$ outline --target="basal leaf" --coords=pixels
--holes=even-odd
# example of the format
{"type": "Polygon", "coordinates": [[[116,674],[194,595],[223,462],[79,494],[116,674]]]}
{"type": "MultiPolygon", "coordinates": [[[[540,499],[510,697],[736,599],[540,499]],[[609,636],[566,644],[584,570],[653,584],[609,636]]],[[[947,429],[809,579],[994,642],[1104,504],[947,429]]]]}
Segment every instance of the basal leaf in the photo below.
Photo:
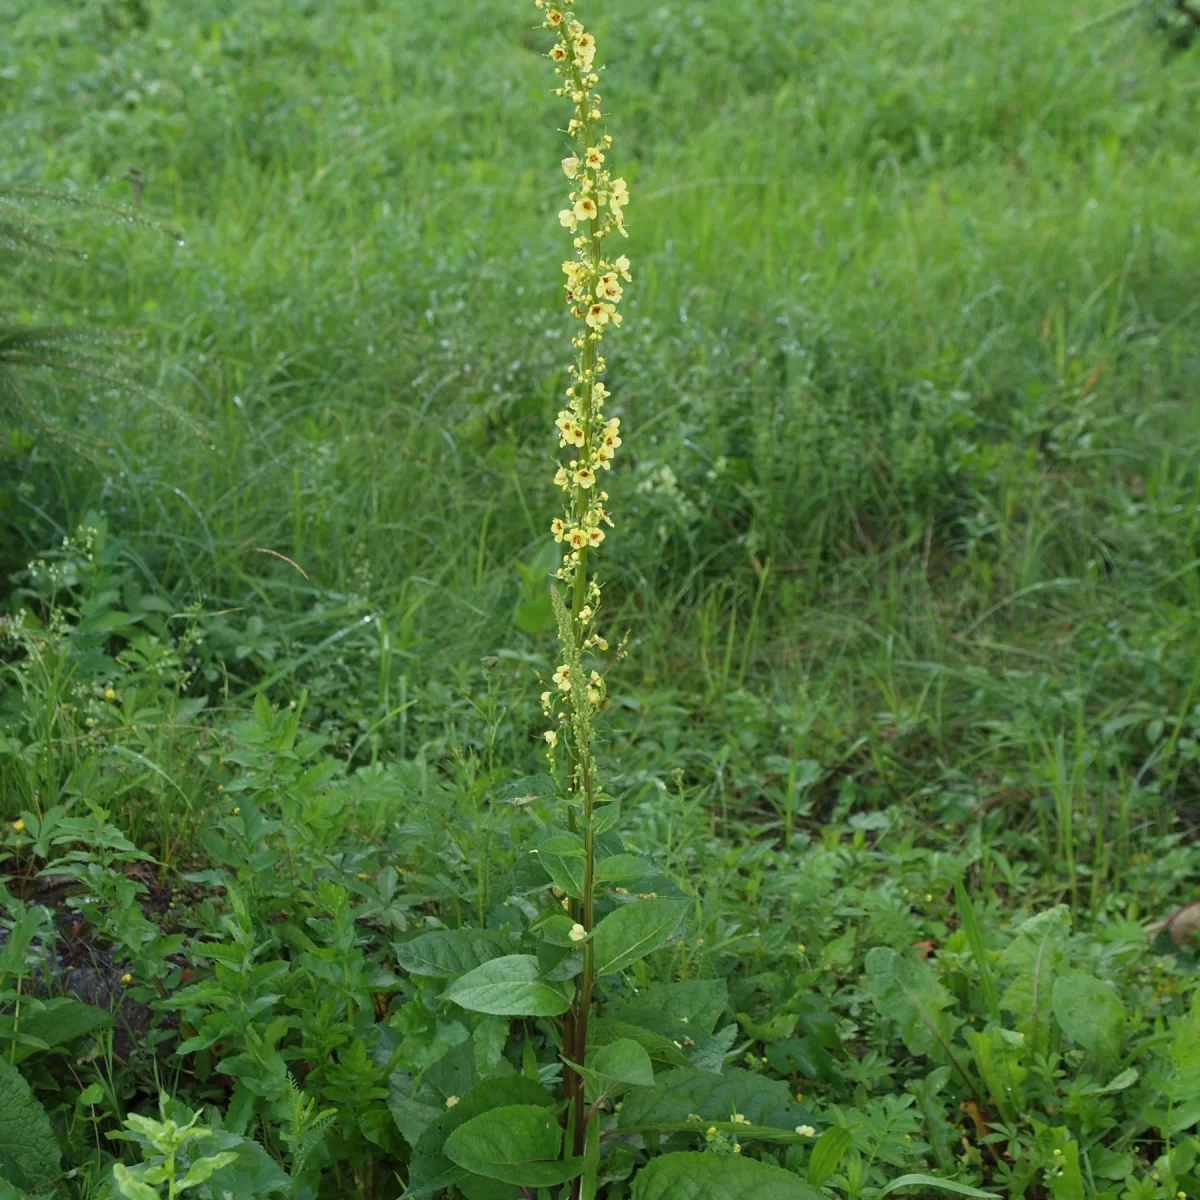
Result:
{"type": "Polygon", "coordinates": [[[443,996],[468,1010],[497,1015],[520,1016],[538,1016],[559,1015],[569,1009],[575,986],[569,982],[548,981],[542,978],[537,958],[532,955],[508,955],[485,963],[464,975],[449,986],[443,996]]]}
{"type": "Polygon", "coordinates": [[[1052,1000],[1054,1014],[1064,1032],[1082,1047],[1106,1062],[1115,1062],[1119,1056],[1127,1019],[1125,1006],[1114,990],[1093,976],[1085,973],[1071,973],[1059,977],[1053,985],[1052,1000]]]}
{"type": "Polygon", "coordinates": [[[0,1178],[17,1187],[30,1191],[50,1185],[60,1174],[60,1150],[46,1113],[19,1072],[5,1058],[0,1058],[0,1178]]]}
{"type": "Polygon", "coordinates": [[[652,899],[632,902],[616,909],[597,924],[593,932],[593,949],[596,975],[614,974],[665,944],[675,932],[692,902],[685,898],[672,899],[652,899]]]}
{"type": "Polygon", "coordinates": [[[960,1019],[945,1011],[954,1001],[954,997],[941,985],[928,963],[902,955],[887,947],[877,947],[869,952],[865,960],[867,987],[880,1014],[896,1023],[906,1046],[912,1054],[929,1056],[939,1062],[954,1061],[950,1045],[955,1028],[961,1023],[960,1019]]]}
{"type": "Polygon", "coordinates": [[[1070,910],[1063,904],[1028,919],[1019,926],[1013,940],[1002,954],[999,965],[1002,973],[1010,978],[1010,983],[1000,998],[1000,1007],[1016,1017],[1016,1029],[1027,1037],[1033,1050],[1044,1049],[1048,1043],[1053,982],[1062,968],[1070,929],[1070,910]]]}
{"type": "Polygon", "coordinates": [[[820,1200],[820,1194],[788,1171],[756,1160],[693,1152],[678,1152],[655,1158],[635,1176],[632,1194],[634,1200],[761,1200],[820,1200]]]}
{"type": "Polygon", "coordinates": [[[445,1143],[445,1156],[467,1171],[504,1182],[531,1187],[549,1187],[577,1177],[583,1170],[583,1158],[557,1160],[563,1134],[553,1109],[519,1104],[492,1109],[473,1118],[451,1132],[445,1143]]]}

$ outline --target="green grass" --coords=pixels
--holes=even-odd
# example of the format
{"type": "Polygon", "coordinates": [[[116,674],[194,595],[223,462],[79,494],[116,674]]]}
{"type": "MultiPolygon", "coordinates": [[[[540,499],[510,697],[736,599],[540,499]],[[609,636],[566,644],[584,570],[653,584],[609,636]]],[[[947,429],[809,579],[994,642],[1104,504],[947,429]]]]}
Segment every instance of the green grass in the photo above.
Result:
{"type": "MultiPolygon", "coordinates": [[[[1110,13],[1092,4],[744,0],[661,5],[589,3],[608,70],[603,87],[631,194],[627,318],[610,354],[613,407],[630,433],[612,484],[619,525],[605,544],[612,632],[629,631],[629,656],[613,676],[609,755],[639,845],[665,847],[670,866],[705,877],[730,939],[802,920],[788,895],[824,902],[795,872],[833,873],[834,844],[877,831],[879,854],[965,855],[990,920],[1069,902],[1083,928],[1160,918],[1196,896],[1200,769],[1200,310],[1194,197],[1200,193],[1200,78],[1195,51],[1171,52],[1141,6],[1110,13]]],[[[0,182],[75,189],[108,203],[130,203],[129,166],[145,173],[143,213],[161,227],[74,220],[86,265],[47,264],[40,281],[75,320],[136,329],[153,393],[46,391],[47,413],[87,455],[14,427],[0,446],[0,555],[10,610],[40,614],[0,666],[0,805],[8,820],[89,794],[156,857],[193,868],[208,860],[194,837],[228,806],[232,733],[256,694],[297,702],[340,764],[427,763],[472,814],[511,775],[537,769],[537,675],[553,669],[550,628],[533,607],[548,565],[550,419],[565,380],[567,326],[558,302],[560,146],[541,39],[525,2],[369,0],[0,3],[0,182]],[[19,572],[99,512],[115,549],[99,576],[83,563],[57,595],[70,608],[117,615],[61,642],[40,627],[54,585],[19,572]]],[[[461,852],[486,875],[491,831],[461,852]]],[[[909,943],[932,932],[905,915],[909,943]]],[[[871,937],[894,944],[877,911],[871,937]]]]}

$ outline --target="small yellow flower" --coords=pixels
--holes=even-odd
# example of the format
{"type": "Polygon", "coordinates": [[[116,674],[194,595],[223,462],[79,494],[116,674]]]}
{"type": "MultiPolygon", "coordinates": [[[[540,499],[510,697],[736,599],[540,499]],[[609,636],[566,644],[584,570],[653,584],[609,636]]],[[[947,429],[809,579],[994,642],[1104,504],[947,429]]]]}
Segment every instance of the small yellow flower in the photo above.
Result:
{"type": "Polygon", "coordinates": [[[17,832],[23,832],[25,829],[25,824],[23,819],[18,818],[16,821],[12,822],[12,829],[17,832]]]}
{"type": "Polygon", "coordinates": [[[809,1125],[798,1125],[795,1129],[796,1134],[805,1137],[811,1137],[815,1136],[815,1128],[809,1125]]]}
{"type": "Polygon", "coordinates": [[[121,977],[121,984],[128,985],[133,982],[133,974],[126,972],[121,977]]]}
{"type": "Polygon", "coordinates": [[[574,528],[569,533],[567,539],[568,544],[572,549],[577,550],[583,549],[588,543],[587,535],[581,528],[574,528]]]}
{"type": "Polygon", "coordinates": [[[619,326],[621,319],[617,313],[614,305],[600,300],[591,304],[588,308],[585,320],[588,326],[594,329],[601,329],[611,321],[619,326]]]}
{"type": "Polygon", "coordinates": [[[612,272],[603,275],[599,282],[598,291],[604,298],[615,303],[621,299],[623,292],[616,273],[612,272]]]}
{"type": "Polygon", "coordinates": [[[598,215],[598,208],[594,199],[589,196],[582,196],[575,202],[573,216],[577,221],[592,220],[598,215]]]}
{"type": "Polygon", "coordinates": [[[598,547],[605,537],[604,531],[597,527],[594,527],[587,530],[587,540],[589,545],[593,547],[598,547]]]}
{"type": "Polygon", "coordinates": [[[751,1122],[746,1118],[744,1114],[734,1113],[731,1119],[733,1123],[744,1124],[749,1125],[751,1122]]]}
{"type": "Polygon", "coordinates": [[[561,691],[568,691],[570,687],[570,668],[569,664],[562,664],[556,670],[553,676],[553,680],[561,691]]]}
{"type": "Polygon", "coordinates": [[[447,1108],[451,1108],[455,1106],[459,1103],[459,1097],[456,1095],[451,1095],[446,1097],[445,1104],[447,1108]]]}
{"type": "Polygon", "coordinates": [[[590,68],[596,51],[596,44],[593,35],[586,33],[581,33],[576,36],[575,41],[576,60],[584,70],[590,68]]]}
{"type": "Polygon", "coordinates": [[[551,749],[555,748],[558,740],[558,733],[554,730],[548,730],[544,732],[543,737],[551,749]]]}
{"type": "Polygon", "coordinates": [[[587,932],[583,925],[579,923],[574,923],[568,934],[570,940],[577,943],[586,940],[587,936],[587,932]]]}
{"type": "Polygon", "coordinates": [[[546,15],[546,24],[553,27],[559,26],[563,20],[563,13],[555,8],[550,8],[546,15]]]}
{"type": "Polygon", "coordinates": [[[369,877],[367,873],[363,872],[358,872],[356,877],[360,880],[367,880],[369,877]]]}
{"type": "MultiPolygon", "coordinates": [[[[568,178],[575,178],[579,169],[580,161],[576,156],[572,155],[563,158],[561,162],[562,169],[568,178]]],[[[577,268],[579,264],[570,264],[577,268]]],[[[566,264],[563,268],[566,269],[566,264]]]]}
{"type": "Polygon", "coordinates": [[[551,523],[551,530],[555,541],[561,543],[564,539],[566,535],[566,527],[564,521],[560,518],[554,518],[551,523]]]}
{"type": "Polygon", "coordinates": [[[560,44],[556,44],[548,53],[554,62],[563,62],[568,56],[566,48],[560,44]]]}
{"type": "Polygon", "coordinates": [[[586,152],[584,160],[588,168],[597,169],[605,160],[605,156],[602,152],[599,147],[589,147],[586,152]]]}
{"type": "Polygon", "coordinates": [[[733,1147],[733,1151],[735,1155],[741,1153],[742,1148],[740,1143],[735,1143],[733,1147]]]}
{"type": "Polygon", "coordinates": [[[629,272],[630,262],[626,256],[622,255],[615,260],[614,266],[623,279],[627,282],[631,282],[631,276],[629,272]]]}
{"type": "Polygon", "coordinates": [[[558,216],[561,224],[573,232],[577,229],[577,220],[575,214],[569,209],[564,209],[559,212],[558,216]]]}
{"type": "Polygon", "coordinates": [[[566,470],[560,466],[553,480],[556,484],[565,490],[569,490],[569,479],[566,470]]]}
{"type": "Polygon", "coordinates": [[[802,943],[798,943],[797,948],[798,952],[802,954],[806,952],[806,946],[802,943]]]}
{"type": "Polygon", "coordinates": [[[116,698],[116,691],[110,686],[105,689],[104,694],[104,699],[111,701],[116,698]]]}
{"type": "Polygon", "coordinates": [[[581,467],[575,472],[574,479],[576,484],[585,489],[591,488],[595,482],[595,476],[594,471],[587,467],[581,467]]]}

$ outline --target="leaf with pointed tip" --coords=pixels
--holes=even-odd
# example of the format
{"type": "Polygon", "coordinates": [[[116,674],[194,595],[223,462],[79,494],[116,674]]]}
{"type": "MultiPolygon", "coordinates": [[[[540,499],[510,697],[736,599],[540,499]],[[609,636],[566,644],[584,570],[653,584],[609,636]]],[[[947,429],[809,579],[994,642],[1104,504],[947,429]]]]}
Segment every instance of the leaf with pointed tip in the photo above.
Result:
{"type": "Polygon", "coordinates": [[[675,932],[693,902],[685,898],[671,899],[651,899],[632,902],[616,909],[598,923],[593,931],[593,954],[596,975],[600,976],[614,974],[664,945],[675,932]]]}
{"type": "Polygon", "coordinates": [[[634,1177],[633,1200],[745,1200],[748,1196],[758,1200],[821,1200],[821,1195],[790,1172],[757,1160],[693,1152],[677,1152],[656,1157],[634,1177]]]}
{"type": "Polygon", "coordinates": [[[549,1016],[562,1014],[569,1009],[575,986],[568,982],[549,981],[541,977],[538,959],[532,955],[508,955],[485,963],[464,975],[447,988],[443,996],[467,1010],[497,1015],[518,1016],[549,1016]]]}

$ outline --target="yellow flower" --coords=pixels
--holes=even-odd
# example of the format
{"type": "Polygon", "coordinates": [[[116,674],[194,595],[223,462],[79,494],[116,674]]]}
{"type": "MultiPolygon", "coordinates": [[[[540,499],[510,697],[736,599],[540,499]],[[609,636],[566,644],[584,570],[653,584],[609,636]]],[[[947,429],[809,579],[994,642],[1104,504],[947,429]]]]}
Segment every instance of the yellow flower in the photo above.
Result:
{"type": "Polygon", "coordinates": [[[566,48],[560,44],[556,44],[548,53],[554,62],[563,62],[568,56],[566,48]]]}
{"type": "Polygon", "coordinates": [[[629,273],[630,262],[626,256],[622,255],[616,259],[614,266],[626,282],[631,282],[631,276],[629,273]]]}
{"type": "Polygon", "coordinates": [[[623,289],[618,281],[616,273],[607,273],[599,280],[598,292],[608,300],[614,302],[619,302],[623,293],[623,289]]]}
{"type": "Polygon", "coordinates": [[[576,62],[585,70],[590,68],[596,51],[596,44],[593,35],[581,32],[576,36],[575,41],[576,62]]]}
{"type": "Polygon", "coordinates": [[[603,401],[611,395],[603,383],[598,381],[593,385],[592,394],[593,403],[597,405],[602,405],[603,401]]]}
{"type": "Polygon", "coordinates": [[[104,694],[104,698],[110,701],[116,699],[116,691],[110,686],[105,689],[104,694]]]}
{"type": "MultiPolygon", "coordinates": [[[[561,164],[563,170],[568,178],[574,178],[578,172],[580,164],[580,160],[575,156],[563,157],[561,164]]],[[[571,264],[576,267],[579,264],[571,264]]]]}
{"type": "Polygon", "coordinates": [[[560,518],[554,518],[551,524],[551,531],[556,542],[561,543],[566,535],[566,529],[564,521],[560,518]]]}
{"type": "Polygon", "coordinates": [[[565,490],[569,490],[569,480],[565,469],[560,466],[554,478],[554,482],[565,490]]]}
{"type": "Polygon", "coordinates": [[[815,1136],[816,1131],[811,1125],[798,1125],[795,1129],[796,1134],[805,1137],[811,1137],[815,1136]]]}
{"type": "Polygon", "coordinates": [[[605,161],[605,156],[602,152],[599,147],[589,147],[586,152],[584,161],[589,168],[596,169],[605,161]]]}
{"type": "Polygon", "coordinates": [[[572,529],[568,535],[567,540],[572,549],[577,550],[583,549],[588,543],[587,534],[581,529],[577,527],[572,529]]]}
{"type": "Polygon", "coordinates": [[[25,829],[25,824],[23,819],[18,818],[16,821],[12,822],[12,829],[17,832],[23,832],[25,829]]]}
{"type": "Polygon", "coordinates": [[[447,1108],[451,1108],[455,1106],[459,1103],[459,1097],[455,1095],[446,1096],[445,1104],[447,1108]]]}
{"type": "Polygon", "coordinates": [[[559,212],[558,216],[561,224],[573,232],[577,229],[577,220],[575,214],[569,209],[564,209],[559,212]]]}
{"type": "Polygon", "coordinates": [[[593,547],[597,547],[604,540],[605,536],[604,532],[596,526],[587,530],[587,536],[588,544],[593,547]]]}
{"type": "Polygon", "coordinates": [[[612,320],[616,324],[620,324],[620,319],[616,312],[614,305],[601,301],[597,301],[590,305],[587,311],[586,320],[587,325],[594,329],[601,329],[612,320]]]}
{"type": "Polygon", "coordinates": [[[557,9],[551,8],[546,15],[546,24],[553,27],[559,26],[563,20],[563,13],[557,9]]]}
{"type": "Polygon", "coordinates": [[[575,202],[573,214],[577,220],[593,220],[598,214],[598,208],[595,200],[588,196],[582,196],[575,202]]]}
{"type": "Polygon", "coordinates": [[[587,939],[587,932],[583,925],[579,923],[574,923],[571,928],[568,934],[571,941],[576,942],[581,942],[587,939]]]}
{"type": "Polygon", "coordinates": [[[553,749],[557,745],[558,735],[555,730],[548,730],[544,732],[543,736],[549,747],[553,749]]]}
{"type": "Polygon", "coordinates": [[[594,471],[585,466],[576,471],[574,477],[576,484],[585,489],[591,488],[595,482],[595,476],[594,471]]]}
{"type": "Polygon", "coordinates": [[[570,668],[569,664],[562,664],[555,671],[552,679],[561,691],[568,691],[570,688],[570,668]]]}
{"type": "Polygon", "coordinates": [[[128,985],[133,982],[133,974],[126,972],[121,977],[121,984],[128,985]]]}

